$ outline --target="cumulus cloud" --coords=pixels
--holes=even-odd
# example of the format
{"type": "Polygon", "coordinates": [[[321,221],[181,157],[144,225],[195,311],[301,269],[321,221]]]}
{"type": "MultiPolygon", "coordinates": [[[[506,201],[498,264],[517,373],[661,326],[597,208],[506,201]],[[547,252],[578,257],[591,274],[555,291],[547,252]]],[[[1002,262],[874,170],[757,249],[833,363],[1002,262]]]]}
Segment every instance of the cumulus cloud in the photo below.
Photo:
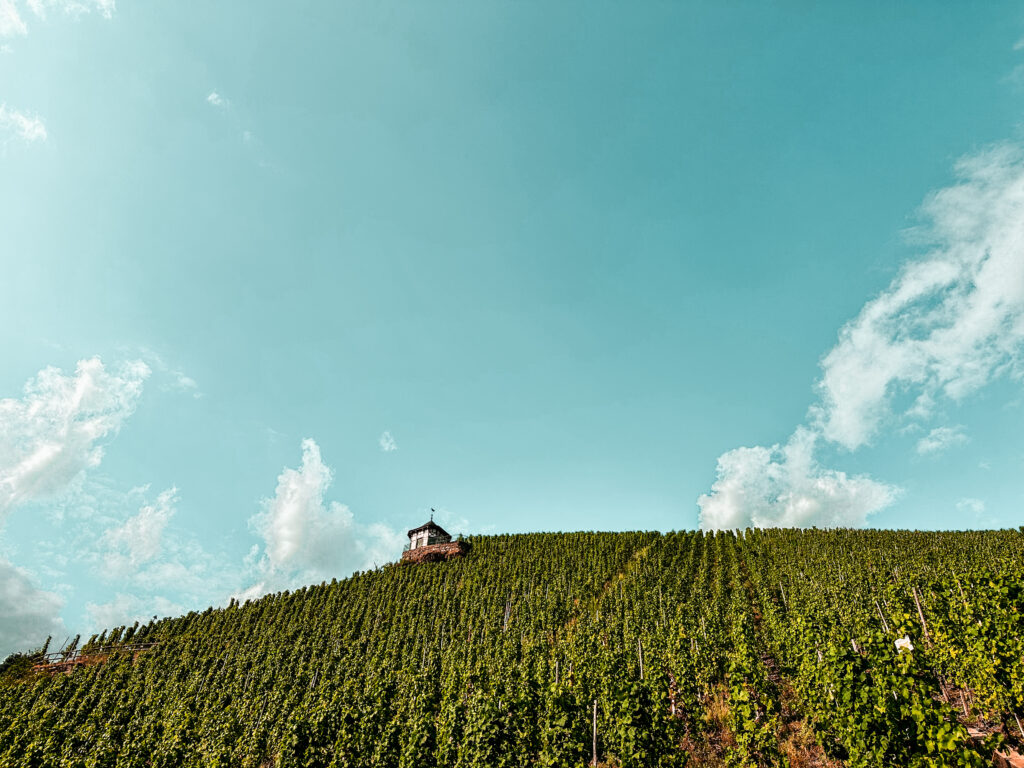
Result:
{"type": "Polygon", "coordinates": [[[925,436],[918,440],[916,447],[917,452],[923,455],[939,453],[953,447],[967,443],[969,439],[965,433],[963,427],[958,425],[954,427],[938,427],[933,429],[925,436]]]}
{"type": "MultiPolygon", "coordinates": [[[[12,137],[28,143],[45,140],[47,136],[46,128],[41,118],[8,108],[5,103],[0,103],[0,139],[12,137]]],[[[0,31],[3,24],[2,7],[0,7],[0,31]]]]}
{"type": "Polygon", "coordinates": [[[820,467],[814,458],[814,449],[818,438],[811,430],[800,426],[785,445],[742,447],[725,453],[718,459],[717,478],[709,493],[698,498],[702,526],[706,529],[735,529],[749,527],[852,527],[864,525],[868,516],[890,505],[898,493],[896,489],[863,476],[850,476],[844,472],[820,467]]]}
{"type": "Polygon", "coordinates": [[[65,375],[59,368],[47,367],[25,385],[23,398],[0,400],[0,515],[23,502],[54,496],[63,491],[86,469],[101,464],[105,440],[115,435],[134,410],[149,372],[148,366],[138,361],[126,363],[114,371],[108,370],[98,357],[79,361],[73,375],[65,375]]]}
{"type": "Polygon", "coordinates": [[[379,439],[379,445],[382,451],[389,452],[396,450],[398,447],[390,431],[384,431],[379,439]]]}
{"type": "MultiPolygon", "coordinates": [[[[1001,145],[961,160],[955,167],[958,182],[929,196],[921,208],[925,224],[913,233],[926,254],[908,263],[886,289],[865,304],[857,316],[840,330],[838,343],[823,357],[817,402],[809,411],[809,426],[799,428],[784,448],[740,448],[719,458],[718,476],[710,494],[699,499],[703,527],[725,527],[753,520],[759,525],[859,524],[894,499],[895,488],[814,465],[813,446],[820,439],[852,451],[868,445],[884,426],[897,422],[917,425],[932,418],[940,405],[958,403],[1000,375],[1024,380],[1024,152],[1016,146],[1001,145]]],[[[935,453],[967,441],[962,427],[939,426],[919,441],[916,449],[923,454],[935,453]]]]}
{"type": "Polygon", "coordinates": [[[242,598],[257,596],[267,592],[345,575],[349,572],[392,560],[401,549],[402,536],[383,524],[364,525],[357,522],[347,505],[325,501],[325,495],[333,480],[333,472],[322,460],[319,447],[313,439],[302,441],[302,465],[297,469],[285,468],[279,476],[275,496],[264,500],[262,510],[250,519],[250,526],[264,542],[262,552],[256,547],[251,562],[259,582],[241,593],[242,598]]]}
{"type": "Polygon", "coordinates": [[[0,558],[0,659],[15,651],[22,651],[40,647],[48,635],[55,635],[65,630],[59,614],[64,602],[58,595],[42,590],[35,585],[29,573],[0,558]]]}
{"type": "Polygon", "coordinates": [[[857,317],[841,330],[838,344],[824,357],[819,388],[821,402],[813,414],[825,438],[852,450],[867,444],[889,416],[926,417],[936,402],[961,400],[1003,373],[1021,377],[1021,352],[1024,347],[1024,155],[1018,147],[1003,145],[957,163],[958,183],[931,195],[922,209],[928,223],[915,234],[932,248],[925,257],[907,265],[885,291],[865,305],[857,317]],[[893,402],[908,395],[914,404],[902,413],[894,413],[893,402]]]}

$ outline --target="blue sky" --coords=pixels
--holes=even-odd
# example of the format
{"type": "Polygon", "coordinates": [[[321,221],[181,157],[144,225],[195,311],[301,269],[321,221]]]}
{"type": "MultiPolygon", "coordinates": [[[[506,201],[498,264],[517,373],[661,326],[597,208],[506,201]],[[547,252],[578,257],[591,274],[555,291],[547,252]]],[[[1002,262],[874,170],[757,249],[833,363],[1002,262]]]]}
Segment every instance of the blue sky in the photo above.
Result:
{"type": "Polygon", "coordinates": [[[0,618],[0,651],[156,614],[164,615],[350,573],[397,557],[405,529],[423,522],[431,506],[453,532],[821,525],[939,528],[1018,526],[1024,491],[1022,352],[1024,348],[1024,18],[1012,4],[870,3],[822,8],[799,3],[499,3],[406,5],[309,2],[289,6],[93,0],[0,0],[0,618]]]}

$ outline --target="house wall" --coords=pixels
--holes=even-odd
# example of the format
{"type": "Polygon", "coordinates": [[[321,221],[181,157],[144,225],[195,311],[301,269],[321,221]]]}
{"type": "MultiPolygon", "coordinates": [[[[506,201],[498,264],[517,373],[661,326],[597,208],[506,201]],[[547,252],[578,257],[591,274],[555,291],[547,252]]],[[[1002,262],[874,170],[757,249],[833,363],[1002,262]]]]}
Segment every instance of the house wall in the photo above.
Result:
{"type": "Polygon", "coordinates": [[[441,536],[431,535],[429,531],[423,531],[414,535],[410,540],[410,549],[414,549],[419,547],[447,542],[451,540],[441,536]]]}

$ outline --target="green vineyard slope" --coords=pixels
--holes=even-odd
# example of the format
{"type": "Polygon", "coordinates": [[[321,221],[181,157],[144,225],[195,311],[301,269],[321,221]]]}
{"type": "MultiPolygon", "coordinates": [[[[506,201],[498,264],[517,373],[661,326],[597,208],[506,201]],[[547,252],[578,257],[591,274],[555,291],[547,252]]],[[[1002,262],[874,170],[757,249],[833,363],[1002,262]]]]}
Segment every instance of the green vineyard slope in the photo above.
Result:
{"type": "Polygon", "coordinates": [[[1024,535],[1018,531],[956,532],[750,530],[742,533],[567,533],[474,537],[470,555],[450,562],[390,565],[340,580],[142,625],[114,628],[72,650],[77,662],[40,667],[41,657],[13,656],[0,670],[0,765],[140,768],[185,766],[467,768],[609,766],[981,766],[1024,741],[1024,535]]]}

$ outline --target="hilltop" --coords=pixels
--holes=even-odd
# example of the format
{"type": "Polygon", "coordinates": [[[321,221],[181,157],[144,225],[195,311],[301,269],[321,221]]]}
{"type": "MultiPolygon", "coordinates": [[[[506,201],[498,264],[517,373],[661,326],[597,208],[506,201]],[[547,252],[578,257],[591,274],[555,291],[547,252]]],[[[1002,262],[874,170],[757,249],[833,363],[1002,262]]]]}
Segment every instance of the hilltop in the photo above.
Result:
{"type": "Polygon", "coordinates": [[[1024,640],[1019,629],[1024,600],[1024,535],[1017,531],[954,532],[772,530],[731,533],[571,533],[473,537],[470,555],[452,562],[390,565],[347,578],[145,625],[114,628],[79,649],[94,660],[57,671],[10,665],[0,683],[0,764],[7,766],[353,766],[485,768],[588,765],[595,756],[607,766],[756,765],[989,765],[996,748],[1007,753],[1024,739],[1024,640]]]}

